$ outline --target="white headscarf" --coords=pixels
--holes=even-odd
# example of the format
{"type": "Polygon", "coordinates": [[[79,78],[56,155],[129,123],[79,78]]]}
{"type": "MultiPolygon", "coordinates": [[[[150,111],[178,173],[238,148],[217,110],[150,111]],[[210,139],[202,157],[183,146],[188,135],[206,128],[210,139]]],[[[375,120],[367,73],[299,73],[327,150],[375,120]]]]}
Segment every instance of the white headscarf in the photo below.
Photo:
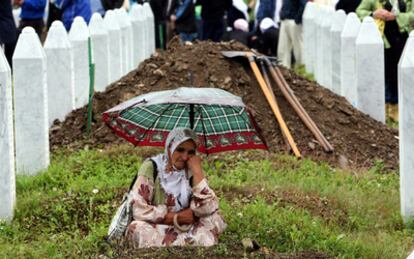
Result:
{"type": "Polygon", "coordinates": [[[192,190],[190,186],[189,179],[187,179],[187,174],[186,169],[178,170],[173,166],[171,173],[168,171],[169,159],[169,153],[172,155],[177,147],[182,143],[190,139],[194,141],[197,146],[198,140],[197,136],[192,129],[179,127],[172,130],[169,134],[166,141],[165,146],[165,150],[164,154],[160,154],[152,158],[156,163],[161,186],[166,194],[171,194],[175,199],[175,205],[174,212],[176,212],[189,207],[189,204],[192,193],[192,190]]]}
{"type": "Polygon", "coordinates": [[[260,24],[260,31],[263,33],[268,29],[272,27],[276,28],[276,23],[275,25],[274,21],[270,18],[267,17],[263,19],[260,24]]]}
{"type": "Polygon", "coordinates": [[[233,26],[236,30],[240,30],[246,32],[250,31],[249,30],[249,26],[246,20],[244,19],[237,19],[236,21],[235,19],[233,26]]]}

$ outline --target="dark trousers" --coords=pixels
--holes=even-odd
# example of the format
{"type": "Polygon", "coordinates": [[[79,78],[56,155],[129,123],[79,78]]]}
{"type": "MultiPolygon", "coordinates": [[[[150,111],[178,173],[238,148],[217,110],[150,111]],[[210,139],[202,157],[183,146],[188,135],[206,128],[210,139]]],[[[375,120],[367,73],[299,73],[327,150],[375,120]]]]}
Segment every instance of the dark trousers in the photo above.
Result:
{"type": "Polygon", "coordinates": [[[398,104],[398,63],[405,45],[406,38],[399,41],[392,42],[391,48],[385,49],[384,55],[385,63],[385,97],[386,103],[394,104],[398,104]]]}
{"type": "Polygon", "coordinates": [[[19,34],[20,34],[24,27],[30,26],[31,27],[35,30],[39,37],[39,39],[42,39],[42,35],[44,24],[44,22],[42,18],[40,19],[29,20],[23,19],[20,21],[18,30],[19,34]]]}
{"type": "Polygon", "coordinates": [[[215,20],[203,20],[202,27],[202,40],[209,40],[209,39],[215,42],[220,42],[223,36],[224,32],[224,22],[222,17],[221,19],[215,20]]]}
{"type": "Polygon", "coordinates": [[[165,50],[166,48],[166,42],[167,38],[166,29],[166,22],[164,21],[161,22],[156,22],[155,27],[155,28],[156,48],[165,50]]]}
{"type": "Polygon", "coordinates": [[[47,22],[47,28],[49,29],[53,21],[57,20],[61,21],[62,19],[62,10],[61,10],[55,6],[55,5],[50,2],[49,3],[49,12],[47,22]]]}
{"type": "MultiPolygon", "coordinates": [[[[8,43],[4,44],[4,53],[10,67],[12,70],[12,58],[16,44],[16,42],[12,42],[14,43],[8,43]]],[[[2,51],[1,49],[0,47],[0,51],[2,51]]]]}

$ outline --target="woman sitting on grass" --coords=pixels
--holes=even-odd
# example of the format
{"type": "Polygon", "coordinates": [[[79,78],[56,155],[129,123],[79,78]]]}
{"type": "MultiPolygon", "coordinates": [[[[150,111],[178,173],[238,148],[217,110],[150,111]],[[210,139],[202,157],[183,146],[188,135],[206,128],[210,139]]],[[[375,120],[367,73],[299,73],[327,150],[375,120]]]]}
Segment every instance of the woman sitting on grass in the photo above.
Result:
{"type": "Polygon", "coordinates": [[[132,188],[133,198],[133,220],[128,227],[127,238],[136,247],[141,248],[145,247],[180,246],[186,245],[203,246],[211,246],[217,244],[219,235],[227,226],[218,212],[218,200],[214,192],[210,188],[203,174],[201,164],[201,158],[196,155],[197,142],[198,138],[192,130],[187,128],[175,128],[167,137],[164,154],[160,154],[144,162],[139,170],[137,180],[132,188]]]}

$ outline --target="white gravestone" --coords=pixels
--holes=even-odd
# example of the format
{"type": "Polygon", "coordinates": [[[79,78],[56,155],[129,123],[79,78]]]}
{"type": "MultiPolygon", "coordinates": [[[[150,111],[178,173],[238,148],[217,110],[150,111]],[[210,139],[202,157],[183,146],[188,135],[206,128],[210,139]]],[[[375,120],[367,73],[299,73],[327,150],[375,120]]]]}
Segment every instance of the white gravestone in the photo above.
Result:
{"type": "Polygon", "coordinates": [[[133,4],[131,11],[131,18],[133,30],[133,64],[136,69],[139,65],[145,58],[145,54],[146,44],[148,44],[148,40],[146,38],[145,26],[146,22],[145,21],[146,17],[144,15],[143,7],[138,4],[133,4]]]}
{"type": "Polygon", "coordinates": [[[332,76],[331,70],[332,64],[332,54],[331,34],[330,30],[332,23],[332,19],[334,12],[333,8],[325,7],[325,11],[322,23],[322,42],[321,47],[323,52],[322,67],[323,71],[322,75],[322,85],[327,88],[332,90],[332,84],[331,80],[332,76]]]}
{"type": "Polygon", "coordinates": [[[153,13],[151,8],[148,2],[145,2],[143,5],[144,10],[147,17],[147,25],[148,31],[149,47],[147,57],[149,57],[154,53],[155,53],[156,48],[155,39],[155,22],[153,13]]]}
{"type": "Polygon", "coordinates": [[[19,37],[13,56],[13,67],[15,127],[16,161],[16,167],[17,173],[31,174],[35,174],[39,171],[48,168],[49,162],[48,108],[46,68],[46,57],[38,37],[33,28],[29,27],[25,27],[19,37]]]}
{"type": "Polygon", "coordinates": [[[305,6],[302,18],[302,37],[303,41],[302,46],[302,61],[306,68],[307,61],[308,57],[307,58],[308,42],[308,29],[309,15],[310,17],[309,10],[310,8],[308,2],[305,6]]]}
{"type": "Polygon", "coordinates": [[[104,23],[106,28],[108,32],[109,42],[109,69],[110,73],[109,82],[112,83],[120,79],[122,75],[121,64],[122,55],[121,54],[121,31],[113,10],[107,10],[104,19],[104,23]]]}
{"type": "Polygon", "coordinates": [[[130,59],[131,52],[130,48],[131,48],[132,27],[130,21],[129,21],[126,13],[125,10],[121,9],[115,9],[114,12],[115,12],[115,16],[117,20],[121,30],[121,49],[122,61],[121,65],[122,71],[122,75],[123,75],[127,74],[130,70],[131,64],[130,66],[131,57],[130,59]]]}
{"type": "Polygon", "coordinates": [[[303,44],[304,62],[307,73],[314,73],[314,53],[316,36],[315,33],[315,4],[312,2],[307,2],[303,16],[303,44]]]}
{"type": "Polygon", "coordinates": [[[0,205],[0,221],[8,221],[12,220],[14,213],[14,206],[16,201],[15,180],[15,169],[14,148],[14,144],[12,98],[12,93],[11,70],[5,56],[0,49],[0,205]]]}
{"type": "Polygon", "coordinates": [[[355,61],[356,45],[355,43],[361,24],[360,20],[354,12],[348,14],[345,23],[343,30],[341,34],[341,74],[340,72],[341,80],[340,79],[341,87],[341,95],[345,97],[355,108],[356,106],[357,97],[356,88],[356,72],[355,61]]]}
{"type": "Polygon", "coordinates": [[[322,37],[323,33],[322,28],[323,17],[325,16],[325,11],[324,7],[320,5],[316,5],[315,17],[315,33],[316,37],[315,46],[315,77],[316,81],[320,84],[322,84],[323,78],[323,56],[324,52],[322,46],[322,37]]]}
{"type": "Polygon", "coordinates": [[[93,61],[95,65],[95,91],[100,92],[104,91],[110,82],[109,77],[110,72],[109,69],[109,37],[103,19],[99,13],[94,13],[91,18],[89,25],[89,31],[91,39],[92,47],[92,51],[93,61]]]}
{"type": "Polygon", "coordinates": [[[77,16],[74,20],[72,24],[71,28],[69,32],[69,38],[72,45],[74,61],[74,71],[75,107],[76,109],[82,107],[88,103],[89,95],[89,58],[88,45],[89,31],[87,25],[82,17],[77,16]]]}
{"type": "Polygon", "coordinates": [[[128,52],[129,52],[128,57],[128,64],[129,64],[128,68],[128,72],[129,72],[134,68],[133,61],[133,32],[132,21],[129,14],[127,13],[125,9],[121,8],[121,14],[125,22],[126,22],[128,34],[127,33],[128,38],[127,39],[129,43],[129,47],[128,52]]]}
{"type": "Polygon", "coordinates": [[[331,27],[331,85],[332,91],[339,95],[341,94],[341,81],[340,83],[341,77],[340,75],[341,71],[340,67],[341,65],[341,34],[345,23],[346,17],[346,13],[342,10],[337,10],[334,15],[332,19],[333,23],[331,27]]]}
{"type": "Polygon", "coordinates": [[[49,126],[53,125],[53,120],[57,119],[63,121],[66,115],[74,109],[74,71],[72,51],[71,45],[64,25],[59,21],[54,21],[51,26],[44,44],[44,48],[47,60],[47,71],[48,105],[49,115],[48,113],[49,126]]]}
{"type": "Polygon", "coordinates": [[[372,17],[366,17],[363,21],[356,40],[356,78],[357,100],[357,108],[361,111],[367,114],[378,121],[385,123],[385,103],[384,70],[384,44],[379,31],[372,17]]]}
{"type": "Polygon", "coordinates": [[[399,143],[400,151],[400,186],[401,208],[401,213],[405,223],[414,219],[414,136],[414,99],[413,101],[414,92],[414,31],[412,31],[408,39],[401,57],[398,70],[399,100],[399,129],[400,139],[399,143]]]}

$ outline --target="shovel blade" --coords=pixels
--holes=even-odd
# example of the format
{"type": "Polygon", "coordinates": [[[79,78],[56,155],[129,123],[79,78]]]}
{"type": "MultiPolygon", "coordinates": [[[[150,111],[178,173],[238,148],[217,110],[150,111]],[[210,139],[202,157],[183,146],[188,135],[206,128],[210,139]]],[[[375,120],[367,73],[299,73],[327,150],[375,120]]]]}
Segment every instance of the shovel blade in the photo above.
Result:
{"type": "Polygon", "coordinates": [[[222,55],[228,58],[229,58],[246,57],[248,52],[244,51],[221,51],[222,55]]]}

